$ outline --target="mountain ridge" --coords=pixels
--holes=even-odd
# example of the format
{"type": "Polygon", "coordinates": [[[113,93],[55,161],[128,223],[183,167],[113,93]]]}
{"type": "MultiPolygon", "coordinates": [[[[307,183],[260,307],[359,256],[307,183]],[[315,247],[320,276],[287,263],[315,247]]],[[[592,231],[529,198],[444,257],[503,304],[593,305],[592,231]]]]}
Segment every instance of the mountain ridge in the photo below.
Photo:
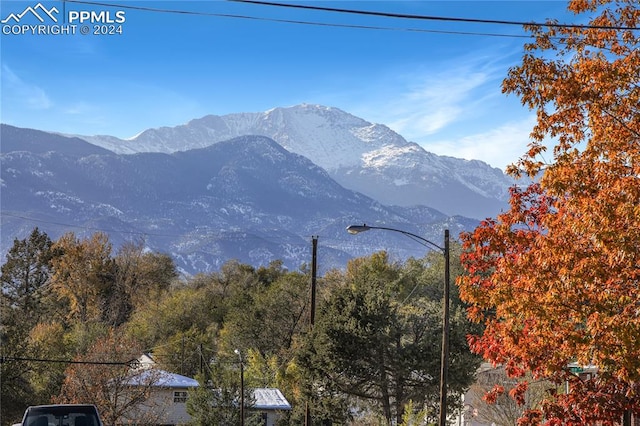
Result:
{"type": "Polygon", "coordinates": [[[99,231],[107,232],[115,248],[132,239],[143,239],[147,249],[170,254],[185,274],[215,271],[225,262],[234,259],[257,266],[280,260],[290,269],[296,269],[309,261],[310,236],[319,235],[321,239],[321,270],[344,266],[350,258],[380,250],[388,250],[401,258],[424,255],[424,249],[393,235],[365,235],[356,239],[345,232],[346,226],[355,223],[381,223],[402,228],[437,240],[446,226],[454,236],[476,223],[473,219],[453,218],[426,206],[409,209],[396,206],[386,206],[364,195],[340,186],[326,171],[300,155],[291,153],[269,138],[257,136],[243,136],[195,150],[171,153],[144,153],[124,155],[91,149],[81,155],[48,150],[53,139],[62,145],[78,143],[75,139],[61,140],[61,136],[3,125],[1,129],[4,143],[1,148],[2,254],[6,254],[14,238],[24,238],[36,225],[54,239],[71,230],[81,237],[99,231]]]}
{"type": "Polygon", "coordinates": [[[77,136],[101,147],[123,154],[139,152],[173,152],[204,147],[242,135],[257,135],[269,137],[291,152],[305,156],[328,172],[331,177],[343,186],[369,196],[384,204],[396,204],[402,206],[427,205],[451,215],[459,215],[481,219],[495,215],[507,206],[508,189],[515,182],[500,170],[478,160],[467,160],[433,154],[413,142],[409,142],[383,124],[374,124],[336,108],[319,105],[302,104],[291,107],[278,107],[259,113],[238,113],[221,116],[208,115],[178,126],[148,129],[126,141],[109,136],[77,136]]]}

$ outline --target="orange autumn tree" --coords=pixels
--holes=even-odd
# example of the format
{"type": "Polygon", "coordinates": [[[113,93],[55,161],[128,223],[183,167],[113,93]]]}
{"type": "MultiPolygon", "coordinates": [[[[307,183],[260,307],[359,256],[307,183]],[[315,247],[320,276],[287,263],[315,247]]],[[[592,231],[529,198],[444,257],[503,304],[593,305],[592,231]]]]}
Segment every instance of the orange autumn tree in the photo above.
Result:
{"type": "MultiPolygon", "coordinates": [[[[572,0],[568,7],[585,26],[529,26],[535,41],[527,45],[521,65],[512,68],[503,83],[503,92],[518,95],[526,106],[537,113],[537,122],[531,134],[530,149],[508,171],[511,175],[528,174],[536,183],[511,189],[510,210],[483,222],[476,230],[463,236],[463,262],[468,274],[458,280],[461,297],[469,304],[468,317],[485,325],[482,335],[469,337],[471,349],[493,363],[503,365],[508,375],[521,381],[509,394],[522,402],[528,385],[524,377],[550,384],[546,397],[537,408],[524,411],[519,425],[549,425],[630,424],[631,414],[640,415],[640,45],[640,10],[637,1],[572,0]],[[580,376],[567,366],[572,363],[598,368],[597,376],[580,376]]],[[[486,396],[489,401],[504,391],[498,386],[486,396]]]]}

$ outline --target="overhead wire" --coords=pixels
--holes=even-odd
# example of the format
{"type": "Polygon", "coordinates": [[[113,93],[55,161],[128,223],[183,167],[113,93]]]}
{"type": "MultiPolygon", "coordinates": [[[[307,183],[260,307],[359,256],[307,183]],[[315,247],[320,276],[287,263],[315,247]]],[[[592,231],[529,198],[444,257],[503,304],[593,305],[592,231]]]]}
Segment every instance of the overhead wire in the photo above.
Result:
{"type": "MultiPolygon", "coordinates": [[[[153,12],[244,19],[323,26],[394,31],[403,31],[446,34],[504,37],[529,38],[533,35],[510,34],[426,29],[387,27],[364,25],[318,22],[239,15],[176,9],[170,9],[86,0],[65,0],[65,2],[72,3],[153,12]]],[[[450,17],[404,14],[328,7],[252,0],[226,0],[230,2],[277,7],[304,9],[337,13],[365,15],[389,18],[410,19],[455,22],[510,25],[531,25],[580,28],[623,29],[635,30],[638,28],[607,26],[590,26],[574,24],[561,24],[485,19],[450,17]]],[[[59,226],[71,227],[80,229],[146,236],[165,237],[180,237],[186,234],[166,234],[129,230],[118,230],[79,225],[68,224],[44,220],[7,213],[2,213],[6,216],[59,226]]],[[[259,239],[258,235],[252,237],[259,239]]],[[[224,237],[229,238],[229,234],[224,237]]]]}
{"type": "MultiPolygon", "coordinates": [[[[399,27],[390,27],[356,24],[334,23],[256,16],[177,9],[171,9],[103,2],[88,0],[64,0],[69,3],[108,7],[151,12],[216,17],[253,20],[330,27],[390,31],[396,31],[458,35],[518,38],[533,38],[533,34],[513,34],[482,32],[399,27]]],[[[547,22],[535,22],[453,17],[406,14],[328,7],[252,0],[226,0],[230,2],[274,7],[289,8],[347,14],[352,14],[401,19],[483,24],[551,27],[564,28],[622,30],[640,30],[635,27],[598,25],[566,24],[547,22]]]]}
{"type": "MultiPolygon", "coordinates": [[[[142,235],[146,237],[165,237],[174,238],[187,237],[194,230],[180,234],[165,234],[141,231],[127,230],[119,230],[72,224],[33,218],[28,216],[2,212],[1,216],[11,217],[37,223],[41,223],[70,228],[84,229],[90,231],[104,232],[111,236],[114,234],[123,234],[142,235]]],[[[211,230],[208,235],[208,237],[217,241],[239,241],[254,240],[263,241],[264,238],[251,232],[237,232],[220,230],[217,234],[211,230]]],[[[293,242],[286,237],[271,237],[277,243],[286,244],[292,247],[306,248],[309,246],[306,241],[293,242]]],[[[327,235],[322,238],[326,248],[337,249],[338,251],[345,242],[327,235]]],[[[401,244],[395,246],[412,254],[415,250],[405,247],[401,244]]],[[[411,238],[417,243],[430,249],[434,248],[415,238],[411,238]]],[[[198,251],[205,253],[210,253],[206,248],[202,248],[198,251]]],[[[369,247],[376,249],[377,245],[372,243],[369,247]]],[[[367,251],[365,245],[362,250],[367,251]]],[[[429,223],[419,224],[426,226],[429,223]]]]}
{"type": "Polygon", "coordinates": [[[130,234],[135,234],[145,236],[150,235],[154,236],[171,237],[177,237],[180,235],[174,234],[173,235],[167,234],[151,234],[146,232],[140,231],[134,231],[107,229],[95,227],[84,225],[76,225],[72,224],[46,220],[34,218],[32,217],[4,212],[0,213],[3,216],[26,220],[33,222],[61,226],[68,228],[74,228],[87,230],[91,231],[110,232],[116,232],[130,234]]]}
{"type": "Polygon", "coordinates": [[[478,32],[426,29],[419,28],[389,27],[366,25],[333,23],[287,19],[263,17],[244,15],[207,12],[157,8],[156,7],[138,6],[110,3],[96,2],[88,0],[64,0],[68,2],[89,5],[115,7],[123,9],[151,12],[204,16],[272,22],[327,27],[373,30],[407,32],[458,35],[486,36],[491,37],[526,38],[532,38],[532,35],[478,32]]]}
{"type": "MultiPolygon", "coordinates": [[[[36,223],[40,223],[68,228],[73,228],[91,231],[102,232],[110,234],[127,234],[138,235],[146,237],[162,237],[177,238],[187,236],[193,232],[197,231],[196,229],[190,230],[182,234],[157,233],[142,231],[115,229],[110,229],[84,225],[79,225],[49,220],[39,219],[23,215],[5,212],[1,212],[1,216],[25,220],[36,223]]],[[[265,239],[248,231],[226,231],[222,230],[216,234],[210,231],[207,235],[213,238],[232,240],[244,240],[249,239],[262,240],[265,239]]],[[[284,241],[287,239],[283,238],[280,240],[284,241]]]]}
{"type": "Polygon", "coordinates": [[[54,359],[44,358],[24,357],[2,356],[0,359],[0,364],[9,361],[25,361],[32,362],[55,363],[73,364],[94,365],[130,366],[130,367],[135,364],[136,360],[120,361],[90,361],[70,360],[54,359]]]}
{"type": "MultiPolygon", "coordinates": [[[[182,234],[158,233],[143,231],[116,229],[110,229],[92,226],[74,224],[36,218],[24,215],[2,211],[0,216],[4,217],[8,217],[25,220],[35,223],[40,223],[68,228],[73,228],[97,232],[138,235],[146,237],[163,237],[174,238],[185,237],[196,230],[191,230],[182,234]]],[[[214,232],[209,232],[209,236],[218,238],[243,240],[252,238],[261,240],[264,238],[247,231],[227,231],[221,230],[216,236],[214,232]],[[242,237],[236,236],[242,234],[242,237]]],[[[442,250],[437,245],[431,246],[420,240],[407,234],[407,237],[422,245],[433,250],[435,248],[442,250]]],[[[324,235],[325,241],[334,241],[339,244],[342,240],[336,240],[324,235]]],[[[426,226],[431,224],[427,223],[417,224],[419,226],[426,226]]],[[[283,237],[280,241],[289,241],[289,239],[283,237]]]]}
{"type": "Polygon", "coordinates": [[[487,24],[512,25],[523,26],[527,25],[560,28],[597,29],[616,30],[640,30],[640,28],[621,26],[593,25],[571,24],[564,24],[548,22],[544,23],[529,21],[518,21],[472,18],[448,17],[439,16],[421,15],[371,11],[307,5],[256,0],[226,0],[232,2],[268,6],[300,9],[362,15],[392,18],[436,21],[457,22],[487,24]]]}

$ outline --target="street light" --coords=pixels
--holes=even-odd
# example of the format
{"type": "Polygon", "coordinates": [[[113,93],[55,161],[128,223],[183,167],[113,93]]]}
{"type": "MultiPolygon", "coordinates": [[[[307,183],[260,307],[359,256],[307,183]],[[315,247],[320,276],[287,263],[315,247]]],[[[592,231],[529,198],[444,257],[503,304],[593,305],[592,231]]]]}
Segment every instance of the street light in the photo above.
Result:
{"type": "Polygon", "coordinates": [[[439,426],[446,426],[447,409],[446,406],[447,388],[449,355],[449,322],[450,276],[449,265],[450,261],[449,238],[449,230],[445,228],[444,235],[444,248],[420,236],[407,231],[388,227],[368,226],[364,224],[362,225],[351,225],[345,229],[351,234],[356,234],[371,230],[382,230],[391,231],[403,234],[419,242],[424,245],[438,250],[444,255],[445,261],[443,316],[442,326],[443,330],[441,353],[440,390],[440,401],[439,426]]]}
{"type": "Polygon", "coordinates": [[[240,426],[244,426],[244,375],[243,362],[241,354],[239,350],[235,348],[234,352],[238,355],[240,362],[240,418],[240,426]]]}

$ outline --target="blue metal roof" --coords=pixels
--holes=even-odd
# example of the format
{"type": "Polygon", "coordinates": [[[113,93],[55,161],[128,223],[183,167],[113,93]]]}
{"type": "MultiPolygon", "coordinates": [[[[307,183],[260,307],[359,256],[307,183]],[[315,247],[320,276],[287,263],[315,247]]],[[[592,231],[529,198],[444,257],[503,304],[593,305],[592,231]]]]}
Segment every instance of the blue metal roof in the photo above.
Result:
{"type": "Polygon", "coordinates": [[[191,388],[196,387],[199,385],[197,380],[188,377],[158,369],[150,368],[136,374],[127,381],[127,384],[132,386],[149,385],[156,387],[179,388],[191,388]]]}
{"type": "Polygon", "coordinates": [[[291,406],[279,389],[275,388],[255,388],[253,392],[255,403],[251,408],[256,409],[286,410],[291,410],[291,406]]]}

